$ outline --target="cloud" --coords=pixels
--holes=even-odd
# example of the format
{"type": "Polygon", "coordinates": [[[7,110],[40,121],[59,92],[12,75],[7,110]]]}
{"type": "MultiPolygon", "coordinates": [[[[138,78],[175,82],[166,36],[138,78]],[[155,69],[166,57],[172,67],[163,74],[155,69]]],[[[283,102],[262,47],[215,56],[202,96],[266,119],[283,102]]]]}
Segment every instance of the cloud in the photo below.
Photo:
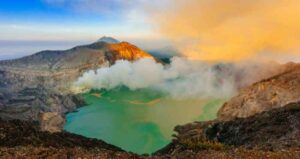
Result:
{"type": "Polygon", "coordinates": [[[84,26],[91,22],[99,26],[98,31],[99,32],[103,31],[103,26],[105,26],[106,30],[114,29],[114,33],[109,32],[107,33],[103,32],[102,34],[107,34],[111,36],[119,35],[129,37],[148,37],[152,38],[158,36],[153,31],[152,26],[146,16],[144,9],[149,4],[154,3],[149,1],[143,0],[81,0],[43,0],[44,3],[53,7],[58,8],[69,11],[76,17],[81,14],[87,15],[87,18],[93,18],[88,21],[82,20],[84,21],[78,25],[84,26]]]}

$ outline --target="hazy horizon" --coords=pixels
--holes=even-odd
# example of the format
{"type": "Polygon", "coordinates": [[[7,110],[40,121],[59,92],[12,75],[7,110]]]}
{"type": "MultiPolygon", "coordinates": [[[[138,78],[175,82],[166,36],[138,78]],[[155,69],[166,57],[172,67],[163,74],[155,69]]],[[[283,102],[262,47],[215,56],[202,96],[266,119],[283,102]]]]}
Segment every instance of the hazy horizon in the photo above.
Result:
{"type": "MultiPolygon", "coordinates": [[[[57,40],[53,41],[47,40],[0,40],[0,60],[7,60],[11,59],[18,58],[36,53],[40,51],[49,50],[64,50],[72,48],[76,46],[89,44],[95,42],[102,37],[100,35],[98,39],[77,41],[67,41],[57,40]]],[[[137,46],[142,49],[147,51],[152,50],[160,50],[166,48],[171,48],[173,47],[171,43],[166,40],[162,39],[129,39],[123,38],[125,39],[120,39],[116,38],[117,40],[129,42],[137,46]]]]}

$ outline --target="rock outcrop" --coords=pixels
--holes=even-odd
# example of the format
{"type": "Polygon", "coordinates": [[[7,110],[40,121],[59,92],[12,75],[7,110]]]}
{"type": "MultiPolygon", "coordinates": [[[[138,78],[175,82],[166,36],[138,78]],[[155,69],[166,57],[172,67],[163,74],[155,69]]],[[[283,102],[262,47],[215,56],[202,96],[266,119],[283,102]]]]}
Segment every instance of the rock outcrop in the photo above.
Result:
{"type": "Polygon", "coordinates": [[[0,101],[0,118],[5,119],[12,119],[29,120],[38,121],[39,117],[42,113],[49,112],[58,112],[62,115],[65,113],[73,111],[79,106],[85,105],[85,103],[81,97],[76,95],[70,94],[59,94],[41,87],[37,88],[24,88],[23,90],[16,92],[3,92],[0,96],[1,100],[0,101]]]}
{"type": "Polygon", "coordinates": [[[57,112],[44,112],[46,113],[41,113],[40,116],[39,120],[40,122],[40,127],[41,131],[47,131],[52,133],[57,132],[61,132],[59,131],[63,130],[63,129],[65,122],[64,118],[57,112]]]}
{"type": "Polygon", "coordinates": [[[234,97],[224,104],[218,112],[218,119],[223,120],[232,120],[236,118],[243,118],[251,116],[264,111],[268,111],[277,108],[282,107],[290,103],[300,101],[300,65],[296,64],[288,64],[283,66],[284,70],[283,72],[274,76],[255,83],[241,90],[238,95],[234,97]]]}

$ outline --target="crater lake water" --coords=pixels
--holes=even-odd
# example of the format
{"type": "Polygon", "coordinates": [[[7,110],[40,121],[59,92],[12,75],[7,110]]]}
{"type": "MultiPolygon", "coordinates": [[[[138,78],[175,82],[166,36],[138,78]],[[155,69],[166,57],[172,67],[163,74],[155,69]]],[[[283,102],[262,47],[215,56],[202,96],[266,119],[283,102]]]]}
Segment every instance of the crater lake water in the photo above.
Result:
{"type": "Polygon", "coordinates": [[[179,99],[171,98],[159,92],[147,89],[131,91],[131,90],[124,88],[120,88],[108,91],[98,91],[94,90],[82,95],[88,104],[88,106],[79,108],[77,112],[67,114],[67,121],[64,127],[66,131],[92,138],[97,138],[128,151],[134,152],[139,154],[152,153],[166,146],[172,140],[172,134],[176,134],[173,130],[175,126],[195,121],[201,121],[214,119],[219,108],[226,99],[179,99]]]}

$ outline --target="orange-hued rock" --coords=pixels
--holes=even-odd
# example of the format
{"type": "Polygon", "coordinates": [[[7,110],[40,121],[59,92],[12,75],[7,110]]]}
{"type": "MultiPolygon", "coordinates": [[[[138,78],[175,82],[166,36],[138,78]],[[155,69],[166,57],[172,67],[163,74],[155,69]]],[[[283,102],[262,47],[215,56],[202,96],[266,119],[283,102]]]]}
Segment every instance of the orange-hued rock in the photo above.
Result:
{"type": "Polygon", "coordinates": [[[137,47],[127,42],[122,42],[120,43],[114,44],[110,44],[108,47],[109,50],[112,50],[116,57],[116,59],[123,59],[132,61],[133,60],[137,60],[141,58],[150,58],[154,59],[153,56],[143,51],[137,47]]]}

